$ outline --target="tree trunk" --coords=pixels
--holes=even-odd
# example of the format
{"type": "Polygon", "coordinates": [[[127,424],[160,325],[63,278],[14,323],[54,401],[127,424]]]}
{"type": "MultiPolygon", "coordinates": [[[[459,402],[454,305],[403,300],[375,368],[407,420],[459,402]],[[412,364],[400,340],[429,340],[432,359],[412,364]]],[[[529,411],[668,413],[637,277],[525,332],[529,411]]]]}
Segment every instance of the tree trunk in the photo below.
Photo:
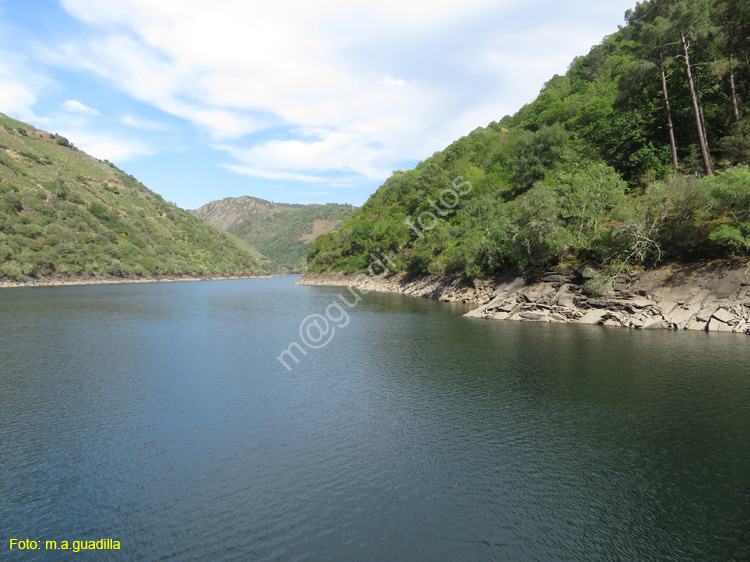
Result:
{"type": "Polygon", "coordinates": [[[660,64],[662,84],[663,93],[664,97],[667,116],[668,129],[672,156],[672,161],[674,170],[678,170],[679,166],[673,121],[667,86],[667,78],[662,56],[660,52],[660,64]]]}
{"type": "Polygon", "coordinates": [[[690,46],[689,42],[684,32],[681,32],[681,40],[684,53],[684,59],[688,81],[694,112],[699,137],[699,141],[706,174],[711,176],[713,173],[711,159],[708,146],[708,142],[701,110],[699,96],[692,73],[691,65],[689,56],[690,46]]]}
{"type": "Polygon", "coordinates": [[[738,99],[736,90],[736,86],[734,66],[733,56],[730,53],[729,60],[729,73],[731,93],[732,102],[733,108],[734,118],[736,122],[740,120],[740,115],[738,99]]]}

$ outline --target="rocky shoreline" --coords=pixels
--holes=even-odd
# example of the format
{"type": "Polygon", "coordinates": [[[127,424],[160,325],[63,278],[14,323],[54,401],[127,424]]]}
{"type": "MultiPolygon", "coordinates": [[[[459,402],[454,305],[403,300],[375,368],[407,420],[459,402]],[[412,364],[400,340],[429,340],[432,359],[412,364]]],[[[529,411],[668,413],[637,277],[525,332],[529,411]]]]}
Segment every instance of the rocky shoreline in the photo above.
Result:
{"type": "Polygon", "coordinates": [[[0,279],[0,289],[5,288],[34,287],[65,286],[92,285],[117,284],[156,283],[188,282],[193,281],[223,280],[261,278],[265,278],[269,276],[208,276],[174,276],[152,277],[121,277],[117,276],[71,277],[29,278],[18,280],[0,279]]]}
{"type": "Polygon", "coordinates": [[[434,276],[414,278],[394,275],[381,279],[364,275],[334,273],[306,275],[299,283],[309,285],[350,286],[369,291],[395,292],[448,301],[476,304],[477,308],[468,313],[468,317],[504,320],[558,322],[625,327],[637,329],[680,329],[700,331],[750,333],[750,262],[714,263],[695,265],[670,265],[651,270],[636,270],[606,279],[592,267],[583,267],[578,270],[552,269],[529,279],[516,270],[494,280],[469,280],[459,277],[434,276]]]}

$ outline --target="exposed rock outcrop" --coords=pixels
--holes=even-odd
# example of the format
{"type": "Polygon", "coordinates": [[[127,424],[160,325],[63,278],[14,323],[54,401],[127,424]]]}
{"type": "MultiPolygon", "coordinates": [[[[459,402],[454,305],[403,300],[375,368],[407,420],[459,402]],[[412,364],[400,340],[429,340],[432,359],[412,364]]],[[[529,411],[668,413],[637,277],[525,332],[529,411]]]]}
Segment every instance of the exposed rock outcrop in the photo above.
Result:
{"type": "Polygon", "coordinates": [[[590,282],[598,277],[596,270],[587,266],[577,271],[565,270],[549,271],[531,281],[514,270],[495,280],[471,281],[458,277],[443,277],[435,276],[409,279],[402,276],[392,276],[382,279],[365,275],[324,274],[306,276],[300,284],[354,286],[370,291],[397,292],[449,301],[479,304],[478,308],[468,313],[468,317],[508,320],[595,324],[642,329],[678,329],[746,333],[750,334],[750,263],[731,264],[721,263],[696,266],[672,265],[649,271],[637,271],[607,279],[596,295],[592,293],[590,282]]]}
{"type": "Polygon", "coordinates": [[[385,278],[369,276],[365,274],[326,273],[322,274],[309,274],[297,283],[303,285],[338,286],[358,287],[364,291],[403,293],[417,297],[431,298],[446,302],[458,302],[477,305],[489,302],[492,297],[495,284],[490,280],[469,280],[460,276],[443,276],[407,277],[403,275],[391,275],[385,278]]]}

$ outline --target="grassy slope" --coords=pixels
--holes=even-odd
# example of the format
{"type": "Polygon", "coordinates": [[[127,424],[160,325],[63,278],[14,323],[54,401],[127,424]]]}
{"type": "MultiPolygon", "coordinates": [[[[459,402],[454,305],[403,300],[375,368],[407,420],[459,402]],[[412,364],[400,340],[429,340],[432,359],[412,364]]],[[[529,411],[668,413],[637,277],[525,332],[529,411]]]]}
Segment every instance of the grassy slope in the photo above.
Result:
{"type": "Polygon", "coordinates": [[[191,214],[174,206],[110,163],[92,158],[68,144],[66,140],[0,114],[0,277],[12,278],[93,275],[134,275],[139,276],[260,274],[265,272],[245,243],[206,224],[191,214]]]}

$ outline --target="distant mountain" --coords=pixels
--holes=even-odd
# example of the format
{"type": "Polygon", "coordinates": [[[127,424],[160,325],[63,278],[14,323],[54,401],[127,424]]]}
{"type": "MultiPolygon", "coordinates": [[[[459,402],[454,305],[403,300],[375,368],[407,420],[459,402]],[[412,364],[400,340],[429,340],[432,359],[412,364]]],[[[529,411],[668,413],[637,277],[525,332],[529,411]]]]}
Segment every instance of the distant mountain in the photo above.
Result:
{"type": "Polygon", "coordinates": [[[343,204],[307,205],[275,203],[253,197],[245,196],[236,198],[229,198],[211,202],[194,211],[197,216],[213,226],[226,231],[244,240],[260,251],[267,260],[266,266],[279,273],[296,273],[305,271],[308,244],[319,235],[331,233],[358,209],[354,206],[343,204]]]}
{"type": "Polygon", "coordinates": [[[242,275],[266,273],[266,268],[257,261],[258,253],[243,242],[206,224],[190,213],[173,205],[109,162],[98,160],[77,149],[64,137],[48,133],[0,114],[0,279],[71,277],[120,276],[242,275]]]}

